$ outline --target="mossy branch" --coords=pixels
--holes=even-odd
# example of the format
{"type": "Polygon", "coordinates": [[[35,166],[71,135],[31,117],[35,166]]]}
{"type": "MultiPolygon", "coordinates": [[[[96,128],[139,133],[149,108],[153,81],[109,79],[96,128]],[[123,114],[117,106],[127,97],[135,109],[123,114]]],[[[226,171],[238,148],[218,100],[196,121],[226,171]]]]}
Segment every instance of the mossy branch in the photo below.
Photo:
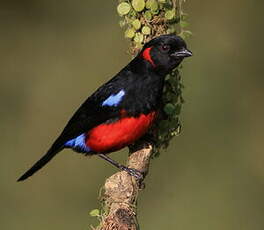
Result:
{"type": "MultiPolygon", "coordinates": [[[[175,33],[185,38],[192,33],[184,29],[188,24],[186,21],[187,16],[182,9],[182,3],[186,0],[119,0],[117,10],[122,19],[120,21],[120,26],[125,29],[125,36],[131,41],[129,49],[129,53],[133,56],[143,47],[144,43],[159,35],[175,33]]],[[[180,133],[180,121],[179,117],[183,103],[182,92],[183,86],[181,82],[179,67],[166,77],[163,95],[163,111],[151,131],[147,134],[148,138],[144,138],[135,143],[134,145],[129,147],[130,153],[128,159],[127,166],[144,172],[144,176],[147,175],[151,158],[159,155],[161,149],[167,148],[171,139],[180,133]],[[151,139],[151,143],[146,141],[151,139]]],[[[91,215],[97,216],[100,222],[96,230],[139,230],[137,218],[137,200],[139,192],[144,186],[138,184],[128,173],[122,171],[116,173],[107,179],[103,187],[101,196],[102,208],[91,211],[91,215]]]]}

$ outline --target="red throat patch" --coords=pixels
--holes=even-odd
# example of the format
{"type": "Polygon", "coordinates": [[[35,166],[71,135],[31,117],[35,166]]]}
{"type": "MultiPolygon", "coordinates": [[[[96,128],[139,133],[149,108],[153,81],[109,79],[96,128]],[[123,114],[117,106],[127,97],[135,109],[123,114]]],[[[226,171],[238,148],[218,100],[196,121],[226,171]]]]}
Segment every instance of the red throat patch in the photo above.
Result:
{"type": "Polygon", "coordinates": [[[147,48],[143,51],[142,56],[144,59],[151,63],[154,68],[155,66],[155,64],[153,60],[152,59],[150,52],[152,48],[153,47],[148,47],[150,48],[147,48]]]}

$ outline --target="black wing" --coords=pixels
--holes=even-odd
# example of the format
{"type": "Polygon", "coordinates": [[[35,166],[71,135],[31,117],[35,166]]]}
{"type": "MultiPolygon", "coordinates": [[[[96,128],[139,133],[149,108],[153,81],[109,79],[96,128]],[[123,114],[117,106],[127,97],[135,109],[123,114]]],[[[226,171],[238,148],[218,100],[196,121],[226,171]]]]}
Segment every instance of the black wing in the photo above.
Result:
{"type": "Polygon", "coordinates": [[[107,106],[102,106],[102,102],[112,94],[117,93],[122,85],[116,84],[118,80],[118,76],[117,76],[101,87],[90,97],[84,102],[69,121],[64,129],[60,135],[55,141],[51,147],[45,155],[38,161],[24,174],[17,181],[21,181],[26,179],[32,175],[46,164],[59,152],[64,148],[64,144],[68,141],[95,127],[100,124],[105,122],[110,119],[116,118],[119,114],[119,110],[118,106],[113,107],[107,106]]]}

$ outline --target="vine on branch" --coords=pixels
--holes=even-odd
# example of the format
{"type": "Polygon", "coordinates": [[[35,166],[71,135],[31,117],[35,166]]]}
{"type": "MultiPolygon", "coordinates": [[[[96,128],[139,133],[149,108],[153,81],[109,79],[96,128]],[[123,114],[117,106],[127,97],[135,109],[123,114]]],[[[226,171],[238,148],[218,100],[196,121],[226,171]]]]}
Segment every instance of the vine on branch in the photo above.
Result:
{"type": "MultiPolygon", "coordinates": [[[[188,26],[187,19],[187,14],[183,12],[182,5],[185,0],[119,0],[117,11],[121,18],[119,24],[124,30],[125,37],[129,39],[130,43],[129,48],[129,52],[133,57],[139,52],[145,43],[159,35],[175,33],[185,39],[192,34],[185,28],[188,26]]],[[[150,158],[159,155],[161,149],[166,149],[172,138],[180,133],[181,127],[179,118],[183,102],[182,93],[183,85],[181,81],[180,71],[181,65],[170,74],[166,76],[163,94],[163,111],[154,126],[146,136],[151,139],[151,144],[143,138],[133,145],[129,147],[130,153],[128,160],[128,167],[134,168],[147,174],[149,166],[150,158]]],[[[89,214],[98,218],[99,222],[99,226],[92,229],[101,230],[139,230],[136,211],[137,199],[140,187],[133,177],[123,171],[114,174],[107,179],[100,195],[102,209],[94,209],[89,214]]]]}
{"type": "MultiPolygon", "coordinates": [[[[117,10],[121,18],[119,23],[122,28],[124,28],[124,36],[130,40],[129,52],[134,57],[141,49],[146,42],[159,35],[166,34],[176,33],[184,39],[192,34],[185,28],[188,26],[187,19],[187,14],[183,12],[182,6],[183,0],[119,0],[117,10]]],[[[181,130],[181,126],[179,117],[184,99],[183,101],[182,92],[183,87],[179,70],[181,66],[166,77],[163,96],[163,114],[156,123],[150,133],[152,142],[154,143],[153,156],[158,156],[161,149],[166,149],[168,146],[171,139],[179,134],[181,130]]]]}

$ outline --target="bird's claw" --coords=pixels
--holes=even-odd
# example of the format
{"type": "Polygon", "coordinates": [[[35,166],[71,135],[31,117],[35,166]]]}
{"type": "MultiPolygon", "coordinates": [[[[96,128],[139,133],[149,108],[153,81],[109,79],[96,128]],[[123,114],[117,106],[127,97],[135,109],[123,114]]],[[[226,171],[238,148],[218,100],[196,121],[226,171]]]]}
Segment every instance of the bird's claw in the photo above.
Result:
{"type": "Polygon", "coordinates": [[[125,171],[128,173],[128,174],[134,177],[135,177],[135,178],[139,184],[143,181],[144,177],[143,173],[136,169],[132,168],[125,167],[121,169],[125,171]]]}

